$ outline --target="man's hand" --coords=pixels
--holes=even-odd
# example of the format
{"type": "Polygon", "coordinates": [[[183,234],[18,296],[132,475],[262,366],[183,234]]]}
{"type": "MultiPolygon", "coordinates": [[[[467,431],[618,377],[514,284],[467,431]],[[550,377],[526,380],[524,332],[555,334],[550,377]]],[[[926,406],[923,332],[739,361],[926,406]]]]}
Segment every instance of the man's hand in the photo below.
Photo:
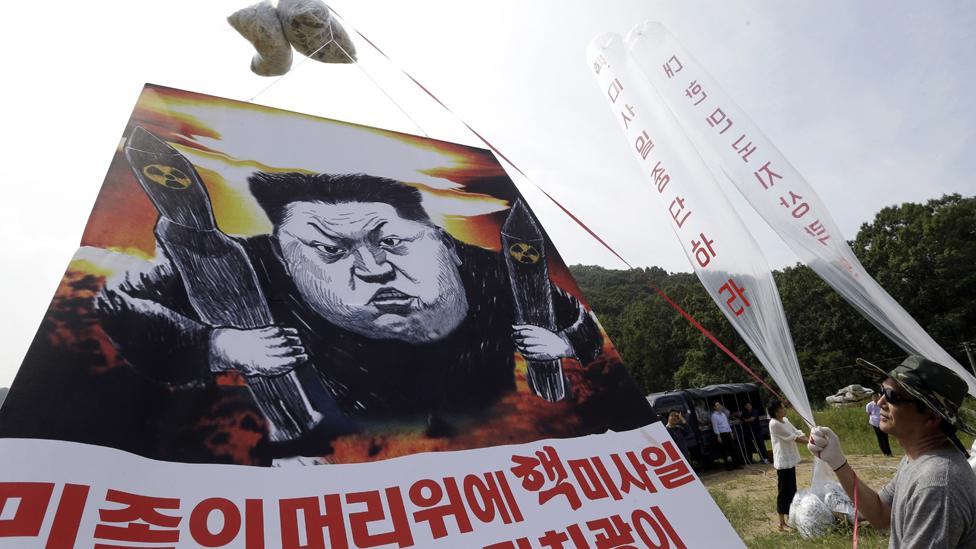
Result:
{"type": "Polygon", "coordinates": [[[843,466],[847,461],[842,449],[839,439],[835,433],[828,427],[814,427],[811,431],[807,447],[812,454],[825,462],[835,471],[843,466]]]}
{"type": "Polygon", "coordinates": [[[223,371],[234,369],[246,376],[277,376],[288,372],[309,359],[295,329],[275,326],[253,329],[217,328],[210,333],[210,362],[212,371],[223,371]]]}
{"type": "Polygon", "coordinates": [[[565,338],[558,334],[537,326],[527,325],[514,325],[514,342],[518,351],[528,360],[552,360],[564,357],[574,357],[574,351],[570,343],[565,338]]]}

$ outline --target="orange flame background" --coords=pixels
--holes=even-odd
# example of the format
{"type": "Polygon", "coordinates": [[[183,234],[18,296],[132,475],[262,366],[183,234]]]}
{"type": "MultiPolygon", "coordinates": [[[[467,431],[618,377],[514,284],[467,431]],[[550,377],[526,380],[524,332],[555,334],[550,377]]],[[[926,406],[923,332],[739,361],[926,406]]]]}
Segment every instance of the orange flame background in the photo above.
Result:
{"type": "MultiPolygon", "coordinates": [[[[140,125],[178,149],[195,164],[211,198],[217,223],[225,233],[247,236],[270,232],[271,225],[241,182],[252,171],[320,171],[321,158],[308,156],[308,162],[272,163],[266,158],[241,157],[233,146],[256,134],[253,120],[270,120],[300,128],[312,127],[326,134],[336,131],[385,153],[375,161],[386,164],[388,157],[401,159],[391,175],[419,189],[445,229],[456,239],[491,250],[500,250],[500,229],[508,209],[521,196],[490,151],[395,132],[366,127],[148,84],[139,98],[124,135],[140,125]]],[[[63,278],[38,337],[55,348],[85,349],[87,376],[98,376],[127,365],[92,314],[92,299],[110,275],[156,255],[156,244],[153,229],[158,215],[132,173],[123,154],[124,138],[117,148],[81,241],[82,247],[63,278]]],[[[518,390],[493,405],[477,422],[458,429],[459,435],[449,438],[425,438],[422,428],[393,427],[345,437],[334,442],[330,461],[352,462],[382,459],[423,451],[463,449],[582,434],[578,418],[567,411],[605,389],[600,376],[613,368],[620,368],[620,357],[604,334],[604,351],[595,363],[584,366],[573,360],[564,359],[564,368],[575,389],[574,401],[544,405],[527,391],[524,360],[517,356],[516,376],[518,390]]],[[[244,464],[256,464],[255,447],[261,442],[263,419],[230,401],[215,403],[209,414],[185,428],[202,432],[216,460],[244,464]]],[[[548,267],[553,282],[587,304],[558,253],[548,244],[548,267]]],[[[226,373],[217,380],[220,385],[241,385],[239,377],[226,373]]]]}

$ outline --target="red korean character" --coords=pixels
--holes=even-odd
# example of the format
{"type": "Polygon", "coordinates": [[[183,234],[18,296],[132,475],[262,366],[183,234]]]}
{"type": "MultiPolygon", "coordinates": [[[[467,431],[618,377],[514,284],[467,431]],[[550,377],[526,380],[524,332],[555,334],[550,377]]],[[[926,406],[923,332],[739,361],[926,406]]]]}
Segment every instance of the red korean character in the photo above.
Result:
{"type": "Polygon", "coordinates": [[[245,502],[245,547],[248,549],[265,549],[264,515],[264,501],[261,499],[247,499],[245,502]]]}
{"type": "Polygon", "coordinates": [[[618,515],[614,515],[610,517],[589,521],[586,524],[589,530],[595,534],[596,549],[638,549],[634,544],[635,539],[631,533],[633,529],[625,520],[618,515]]]}
{"type": "Polygon", "coordinates": [[[739,145],[746,137],[744,133],[732,144],[732,148],[738,152],[742,158],[744,162],[748,162],[748,157],[756,150],[756,146],[753,145],[751,141],[742,145],[740,149],[739,145]]]}
{"type": "MultiPolygon", "coordinates": [[[[44,520],[52,499],[54,484],[33,482],[0,482],[0,518],[0,530],[0,538],[11,537],[39,537],[44,520]]],[[[74,547],[90,487],[85,485],[66,484],[62,490],[47,538],[46,547],[74,547]]]]}
{"type": "Polygon", "coordinates": [[[651,513],[640,509],[636,510],[632,513],[630,522],[638,536],[648,549],[669,549],[673,547],[677,549],[687,549],[680,537],[658,506],[652,506],[650,509],[651,513]],[[648,530],[653,531],[654,539],[650,537],[648,530]]]}
{"type": "Polygon", "coordinates": [[[595,74],[599,75],[601,71],[603,66],[608,66],[608,62],[603,55],[599,55],[596,59],[593,64],[593,69],[595,74]]]}
{"type": "Polygon", "coordinates": [[[838,262],[840,266],[850,274],[854,278],[858,278],[859,274],[855,270],[853,265],[847,259],[841,258],[838,262]]]}
{"type": "MultiPolygon", "coordinates": [[[[805,227],[805,231],[812,236],[817,237],[824,234],[826,231],[826,229],[818,219],[811,223],[805,227]]],[[[821,244],[826,246],[826,242],[830,237],[829,233],[828,235],[818,238],[821,244]]]]}
{"type": "Polygon", "coordinates": [[[560,531],[552,530],[546,531],[544,535],[538,539],[541,546],[547,549],[569,549],[565,542],[572,540],[574,549],[590,549],[590,546],[580,527],[576,524],[567,527],[568,534],[560,531]]]}
{"type": "Polygon", "coordinates": [[[733,123],[731,118],[727,117],[723,110],[717,107],[710,116],[706,117],[706,120],[711,127],[715,127],[725,121],[725,127],[718,133],[723,134],[731,127],[733,123]]]}
{"type": "MultiPolygon", "coordinates": [[[[793,207],[797,202],[803,198],[802,196],[798,195],[791,191],[789,191],[790,201],[788,201],[786,197],[780,197],[779,201],[784,207],[789,208],[793,207]]],[[[794,208],[792,212],[793,217],[800,218],[810,210],[808,203],[803,202],[794,208]]]]}
{"type": "Polygon", "coordinates": [[[729,292],[730,296],[726,303],[729,308],[735,313],[735,316],[739,316],[744,312],[745,308],[750,306],[750,303],[744,294],[745,289],[737,286],[735,282],[730,278],[727,283],[720,287],[719,293],[729,292]],[[745,305],[734,310],[732,303],[738,299],[741,299],[745,305]]]}
{"type": "Polygon", "coordinates": [[[484,473],[483,477],[472,474],[467,475],[462,482],[464,496],[469,508],[478,520],[486,524],[493,522],[497,513],[501,516],[503,524],[510,524],[514,522],[520,522],[524,519],[512,492],[507,479],[502,471],[497,471],[493,473],[484,473]]]}
{"type": "Polygon", "coordinates": [[[223,498],[208,498],[196,505],[190,514],[189,528],[192,539],[202,547],[222,547],[228,545],[237,537],[242,525],[242,515],[237,506],[230,500],[223,498]],[[213,512],[218,512],[222,519],[218,522],[221,526],[217,532],[211,532],[209,528],[209,518],[213,512]]]}
{"type": "Polygon", "coordinates": [[[448,535],[445,517],[449,515],[453,516],[461,534],[473,531],[470,519],[467,514],[456,480],[450,476],[442,478],[444,489],[437,481],[430,479],[423,479],[416,482],[409,488],[409,499],[416,506],[426,508],[413,513],[414,523],[427,522],[431,530],[434,539],[439,539],[448,535]],[[447,504],[436,506],[443,498],[446,492],[448,500],[447,504]]]}
{"type": "Polygon", "coordinates": [[[62,492],[53,523],[49,532],[46,547],[73,547],[75,543],[89,493],[90,487],[85,485],[66,484],[62,492]]]}
{"type": "Polygon", "coordinates": [[[754,172],[754,175],[763,187],[765,190],[775,185],[774,179],[782,179],[782,176],[772,171],[770,167],[770,162],[767,161],[760,169],[754,172]],[[764,175],[760,175],[761,171],[764,175]]]}
{"type": "Polygon", "coordinates": [[[675,55],[672,55],[670,59],[663,65],[663,68],[667,78],[669,79],[673,77],[675,73],[682,71],[683,66],[675,55]]]}
{"type": "Polygon", "coordinates": [[[611,83],[608,89],[607,93],[612,103],[615,103],[619,95],[623,88],[621,83],[616,77],[611,83]]]}
{"type": "Polygon", "coordinates": [[[400,547],[412,546],[414,542],[403,501],[401,491],[398,487],[388,487],[384,491],[389,509],[389,520],[392,524],[392,531],[370,534],[370,523],[387,520],[381,496],[379,490],[349,493],[345,495],[347,505],[366,504],[365,511],[348,512],[349,527],[355,546],[359,548],[367,548],[387,545],[395,543],[400,547]]]}
{"type": "Polygon", "coordinates": [[[660,194],[662,193],[667,186],[670,180],[670,176],[666,172],[660,161],[658,161],[655,165],[651,172],[651,177],[653,178],[655,186],[660,194]]]}
{"type": "Polygon", "coordinates": [[[712,246],[715,240],[709,240],[702,231],[700,234],[701,241],[691,240],[691,243],[693,247],[693,252],[698,263],[703,268],[707,266],[710,262],[711,257],[717,255],[712,246]]]}
{"type": "Polygon", "coordinates": [[[687,464],[681,457],[673,443],[669,441],[663,444],[661,448],[651,446],[644,449],[641,454],[642,459],[652,467],[663,487],[670,490],[696,480],[687,464]]]}
{"type": "MultiPolygon", "coordinates": [[[[99,509],[100,522],[95,528],[94,537],[103,540],[160,544],[174,544],[179,541],[180,533],[178,527],[183,517],[163,514],[160,510],[176,511],[180,509],[180,499],[174,498],[151,497],[109,489],[106,496],[106,501],[123,505],[121,509],[99,509]],[[127,526],[110,525],[106,523],[128,523],[127,526]]],[[[96,544],[95,548],[124,547],[114,545],[96,544]]]]}
{"type": "Polygon", "coordinates": [[[690,210],[682,216],[681,215],[684,209],[684,199],[676,196],[669,206],[669,212],[680,229],[691,213],[690,210]]]}
{"type": "Polygon", "coordinates": [[[532,549],[531,544],[527,538],[518,538],[517,540],[500,542],[484,546],[483,549],[532,549]]]}
{"type": "Polygon", "coordinates": [[[573,485],[567,481],[567,473],[555,450],[552,446],[545,446],[542,451],[535,452],[535,457],[513,455],[512,459],[516,466],[511,468],[511,472],[522,481],[523,489],[539,492],[538,498],[540,506],[558,495],[564,496],[573,510],[580,509],[581,501],[573,485]],[[555,483],[551,488],[542,489],[547,480],[555,483]],[[541,464],[543,471],[536,470],[541,464]]]}
{"type": "Polygon", "coordinates": [[[279,501],[282,549],[304,549],[310,547],[328,547],[332,549],[348,549],[341,497],[335,494],[326,494],[321,499],[324,504],[324,513],[320,506],[318,497],[307,497],[283,499],[279,501]],[[303,516],[306,544],[301,544],[298,515],[303,516]],[[325,544],[324,529],[328,529],[329,545],[325,544]]]}
{"type": "Polygon", "coordinates": [[[693,104],[696,106],[698,105],[707,98],[707,94],[703,91],[701,86],[694,79],[685,91],[685,95],[693,100],[694,100],[696,96],[701,95],[700,99],[693,104]]]}
{"type": "Polygon", "coordinates": [[[566,543],[572,536],[574,549],[590,549],[590,545],[586,540],[580,527],[575,524],[567,528],[568,536],[563,532],[556,530],[547,530],[539,540],[539,544],[548,549],[568,549],[566,543]]]}
{"type": "Polygon", "coordinates": [[[587,459],[568,460],[568,464],[581,491],[588,500],[593,501],[610,497],[616,500],[623,499],[621,495],[602,460],[598,457],[587,459]]]}
{"type": "Polygon", "coordinates": [[[641,461],[633,451],[628,451],[625,455],[631,467],[635,472],[631,472],[624,460],[619,454],[612,454],[611,458],[621,479],[620,491],[624,493],[629,493],[632,485],[651,493],[656,493],[658,490],[654,485],[648,474],[648,468],[646,464],[641,461]]]}
{"type": "Polygon", "coordinates": [[[0,515],[10,514],[7,507],[13,499],[17,501],[16,510],[12,517],[0,521],[0,537],[37,537],[40,532],[55,485],[51,483],[27,482],[2,482],[0,486],[0,515]]]}
{"type": "Polygon", "coordinates": [[[623,110],[620,113],[623,119],[623,122],[625,126],[625,129],[629,128],[629,122],[632,121],[635,114],[633,107],[625,103],[625,108],[626,114],[623,110]],[[626,113],[628,113],[629,113],[630,117],[628,117],[626,113]]]}
{"type": "Polygon", "coordinates": [[[635,144],[635,148],[641,155],[642,159],[646,159],[648,154],[654,148],[654,144],[648,135],[646,131],[642,131],[641,135],[637,137],[635,144]]]}

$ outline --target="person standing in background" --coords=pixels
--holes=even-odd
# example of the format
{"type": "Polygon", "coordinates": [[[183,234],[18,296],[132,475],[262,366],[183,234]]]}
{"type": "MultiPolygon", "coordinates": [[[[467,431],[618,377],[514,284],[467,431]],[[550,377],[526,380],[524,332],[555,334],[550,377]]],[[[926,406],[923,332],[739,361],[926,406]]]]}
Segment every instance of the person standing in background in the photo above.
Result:
{"type": "Polygon", "coordinates": [[[872,427],[876,435],[879,447],[884,455],[888,457],[892,457],[892,453],[889,444],[888,435],[880,430],[881,409],[878,403],[880,396],[877,392],[871,395],[871,401],[867,403],[865,410],[869,417],[869,423],[872,427]]]}
{"type": "Polygon", "coordinates": [[[786,531],[788,527],[786,521],[791,503],[796,492],[796,466],[800,461],[800,456],[796,443],[809,443],[808,439],[803,432],[795,427],[786,416],[786,407],[777,399],[772,399],[767,409],[770,418],[769,427],[773,453],[773,465],[777,472],[777,512],[779,516],[779,531],[786,531]]]}
{"type": "Polygon", "coordinates": [[[680,411],[673,409],[669,411],[666,428],[678,447],[686,461],[691,462],[687,444],[686,437],[688,430],[687,423],[680,411]]]}
{"type": "Polygon", "coordinates": [[[762,435],[760,412],[752,406],[752,403],[747,401],[741,413],[741,420],[743,423],[743,431],[746,438],[745,442],[747,458],[747,462],[752,462],[752,454],[753,444],[758,454],[760,459],[763,464],[769,463],[765,445],[765,440],[762,435]]]}
{"type": "Polygon", "coordinates": [[[734,456],[737,450],[734,437],[729,421],[729,415],[728,411],[719,400],[713,401],[713,410],[710,417],[712,428],[719,446],[719,453],[725,464],[725,470],[731,470],[735,467],[741,467],[741,465],[735,465],[734,456]]]}

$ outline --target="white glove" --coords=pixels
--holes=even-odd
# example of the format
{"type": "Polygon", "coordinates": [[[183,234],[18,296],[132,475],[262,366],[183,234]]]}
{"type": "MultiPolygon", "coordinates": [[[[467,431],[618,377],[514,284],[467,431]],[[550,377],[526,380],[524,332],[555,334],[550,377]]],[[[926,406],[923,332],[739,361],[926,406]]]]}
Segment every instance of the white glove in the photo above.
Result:
{"type": "Polygon", "coordinates": [[[825,462],[835,471],[842,467],[847,461],[842,449],[839,439],[835,433],[828,427],[815,427],[811,431],[807,448],[812,454],[825,462]]]}

